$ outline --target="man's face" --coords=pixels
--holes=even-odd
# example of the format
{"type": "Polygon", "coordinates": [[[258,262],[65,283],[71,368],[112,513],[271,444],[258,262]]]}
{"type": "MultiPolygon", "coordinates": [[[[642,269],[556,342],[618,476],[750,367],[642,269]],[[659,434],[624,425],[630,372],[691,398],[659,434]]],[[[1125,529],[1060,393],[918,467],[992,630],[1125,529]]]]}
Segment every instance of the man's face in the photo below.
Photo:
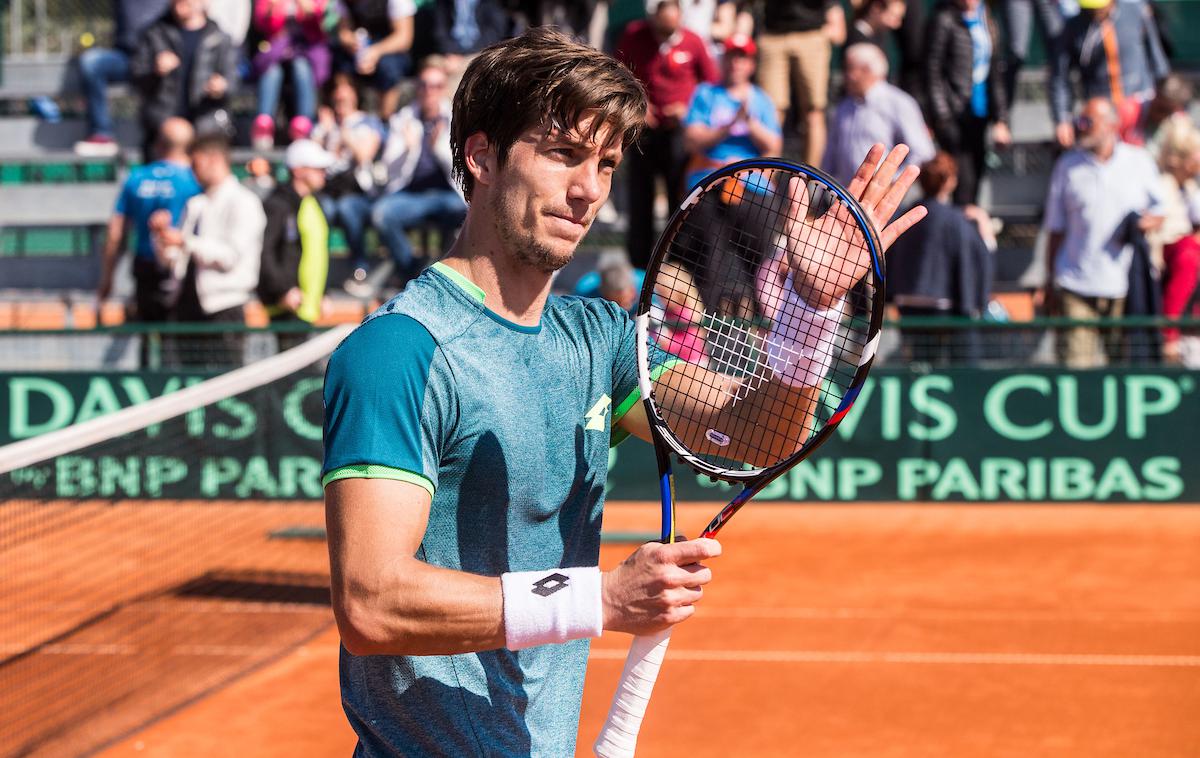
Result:
{"type": "Polygon", "coordinates": [[[906,2],[903,0],[894,0],[886,5],[880,19],[884,26],[889,29],[896,30],[900,28],[906,11],[906,2]]]}
{"type": "Polygon", "coordinates": [[[1092,101],[1086,105],[1077,124],[1079,128],[1077,137],[1080,148],[1093,151],[1100,149],[1116,138],[1117,128],[1115,115],[1110,106],[1103,102],[1092,101]]]}
{"type": "Polygon", "coordinates": [[[845,86],[847,93],[855,97],[863,97],[872,85],[876,83],[877,78],[869,65],[860,60],[846,60],[844,71],[845,86]]]}
{"type": "Polygon", "coordinates": [[[172,4],[172,12],[177,21],[182,23],[188,21],[205,12],[206,0],[175,0],[172,4]]]}
{"type": "Polygon", "coordinates": [[[227,166],[226,159],[219,151],[211,150],[202,150],[192,154],[192,164],[193,172],[197,180],[203,187],[208,188],[217,184],[224,175],[223,167],[227,166]]]}
{"type": "Polygon", "coordinates": [[[731,51],[724,56],[724,62],[726,73],[726,82],[728,86],[739,86],[750,82],[754,74],[756,66],[755,59],[751,56],[738,52],[731,51]]]}
{"type": "Polygon", "coordinates": [[[326,181],[326,174],[324,169],[309,167],[299,167],[292,170],[294,175],[313,192],[318,192],[324,188],[326,181]]]}
{"type": "Polygon", "coordinates": [[[634,287],[630,286],[622,289],[614,290],[603,290],[599,293],[603,298],[613,302],[620,306],[624,310],[628,311],[632,310],[636,302],[638,292],[634,287]]]}
{"type": "Polygon", "coordinates": [[[681,11],[679,5],[675,3],[667,2],[661,4],[651,18],[651,23],[660,37],[668,37],[672,35],[681,27],[681,11]]]}
{"type": "Polygon", "coordinates": [[[561,134],[540,125],[525,131],[511,147],[506,163],[497,170],[494,180],[488,186],[485,204],[505,252],[523,263],[546,273],[556,271],[568,263],[609,194],[613,174],[621,159],[621,143],[608,126],[601,128],[596,142],[585,142],[593,116],[586,116],[573,133],[561,134]]]}
{"type": "Polygon", "coordinates": [[[427,119],[436,116],[441,110],[442,103],[446,95],[447,83],[448,78],[444,71],[434,68],[428,68],[420,73],[417,83],[417,92],[422,113],[427,119]]]}
{"type": "Polygon", "coordinates": [[[331,103],[335,114],[343,118],[355,112],[358,108],[358,96],[353,84],[344,79],[339,79],[331,93],[331,103]]]}

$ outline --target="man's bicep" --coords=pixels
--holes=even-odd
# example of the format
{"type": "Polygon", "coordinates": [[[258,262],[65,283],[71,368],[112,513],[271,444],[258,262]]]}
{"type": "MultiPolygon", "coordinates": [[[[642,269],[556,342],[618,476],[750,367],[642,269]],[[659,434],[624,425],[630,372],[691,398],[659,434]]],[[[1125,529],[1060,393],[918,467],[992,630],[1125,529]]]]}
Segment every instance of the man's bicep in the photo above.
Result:
{"type": "Polygon", "coordinates": [[[430,492],[418,484],[400,480],[371,478],[348,478],[331,481],[325,488],[326,517],[329,549],[333,570],[343,581],[358,582],[378,574],[383,564],[402,556],[413,556],[419,548],[427,526],[431,500],[430,492]]]}

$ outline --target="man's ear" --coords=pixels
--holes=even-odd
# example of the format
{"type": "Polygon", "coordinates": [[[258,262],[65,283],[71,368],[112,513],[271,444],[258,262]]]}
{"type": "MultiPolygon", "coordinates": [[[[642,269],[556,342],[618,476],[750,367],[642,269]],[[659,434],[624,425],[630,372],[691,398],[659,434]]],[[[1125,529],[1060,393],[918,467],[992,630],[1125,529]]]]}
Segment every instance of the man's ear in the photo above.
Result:
{"type": "Polygon", "coordinates": [[[464,157],[467,171],[473,176],[476,185],[490,185],[494,179],[498,167],[495,153],[487,136],[482,132],[475,132],[467,138],[464,147],[464,157]]]}

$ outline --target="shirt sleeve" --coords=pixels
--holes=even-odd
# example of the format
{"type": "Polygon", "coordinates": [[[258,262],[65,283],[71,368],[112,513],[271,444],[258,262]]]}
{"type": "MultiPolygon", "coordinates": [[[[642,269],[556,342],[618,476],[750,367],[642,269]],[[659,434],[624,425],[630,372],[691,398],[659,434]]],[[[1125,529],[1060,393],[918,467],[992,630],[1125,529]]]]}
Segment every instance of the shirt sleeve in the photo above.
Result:
{"type": "Polygon", "coordinates": [[[371,319],[350,335],[334,353],[327,368],[324,389],[325,404],[323,485],[342,478],[379,478],[403,481],[421,486],[432,496],[438,485],[438,467],[444,448],[444,431],[453,428],[455,412],[448,366],[431,334],[417,321],[408,315],[392,314],[371,319]]]}
{"type": "Polygon", "coordinates": [[[1044,226],[1048,232],[1057,233],[1065,231],[1066,225],[1065,192],[1066,176],[1065,157],[1056,164],[1053,170],[1047,195],[1044,219],[1044,226]]]}
{"type": "MultiPolygon", "coordinates": [[[[605,301],[604,305],[609,315],[613,340],[613,359],[612,395],[614,403],[611,420],[612,438],[610,444],[615,446],[628,437],[628,433],[617,427],[619,422],[642,398],[638,380],[637,344],[638,338],[635,322],[627,313],[611,302],[605,301]]],[[[655,380],[679,361],[656,345],[650,345],[648,349],[648,359],[651,381],[655,380]]]]}
{"type": "Polygon", "coordinates": [[[416,6],[414,0],[388,0],[387,6],[389,19],[398,20],[414,16],[416,12],[416,6]]]}
{"type": "Polygon", "coordinates": [[[114,210],[115,213],[124,216],[129,215],[129,205],[132,201],[136,192],[133,182],[132,175],[123,185],[121,191],[118,196],[114,210]]]}
{"type": "Polygon", "coordinates": [[[782,133],[777,114],[777,110],[769,97],[764,90],[756,87],[753,91],[752,103],[754,104],[754,111],[751,115],[765,127],[777,135],[782,133]]]}
{"type": "Polygon", "coordinates": [[[696,124],[711,126],[711,115],[713,95],[713,88],[705,84],[700,84],[696,89],[690,104],[688,112],[684,119],[684,126],[696,124]]]}

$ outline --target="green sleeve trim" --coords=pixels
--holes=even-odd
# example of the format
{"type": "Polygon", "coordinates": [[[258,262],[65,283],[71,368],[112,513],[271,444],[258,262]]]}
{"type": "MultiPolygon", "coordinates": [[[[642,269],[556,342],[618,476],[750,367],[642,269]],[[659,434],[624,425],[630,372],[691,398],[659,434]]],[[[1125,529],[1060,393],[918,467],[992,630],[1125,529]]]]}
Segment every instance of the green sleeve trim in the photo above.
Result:
{"type": "MultiPolygon", "coordinates": [[[[618,423],[641,398],[639,383],[617,406],[613,413],[610,425],[612,430],[610,443],[610,447],[614,447],[627,438],[630,434],[626,430],[617,428],[618,423]]],[[[650,373],[651,383],[656,382],[663,374],[684,361],[678,358],[672,358],[652,369],[650,373]]]]}
{"type": "Polygon", "coordinates": [[[434,263],[431,267],[455,283],[469,295],[482,304],[485,299],[485,292],[479,286],[472,282],[460,273],[447,265],[442,260],[434,263]]]}
{"type": "Polygon", "coordinates": [[[367,464],[344,466],[330,471],[322,479],[322,487],[328,486],[329,483],[336,480],[353,478],[384,479],[407,482],[422,487],[433,497],[435,490],[433,483],[426,477],[406,470],[381,465],[367,464]]]}

